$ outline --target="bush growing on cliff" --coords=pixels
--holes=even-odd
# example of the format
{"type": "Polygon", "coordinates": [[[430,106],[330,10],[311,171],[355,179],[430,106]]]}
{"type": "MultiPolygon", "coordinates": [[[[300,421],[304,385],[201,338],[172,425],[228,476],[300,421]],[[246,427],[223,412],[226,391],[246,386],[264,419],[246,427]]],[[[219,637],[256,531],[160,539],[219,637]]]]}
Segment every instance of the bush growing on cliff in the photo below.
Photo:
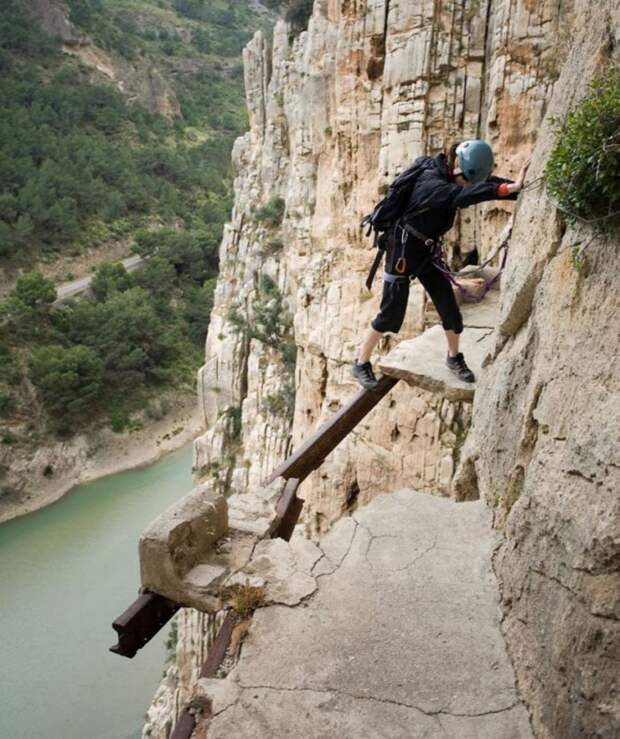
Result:
{"type": "Polygon", "coordinates": [[[9,416],[15,409],[17,404],[14,396],[10,393],[1,389],[0,390],[0,417],[5,417],[9,416]]]}
{"type": "Polygon", "coordinates": [[[263,223],[269,227],[276,228],[282,223],[285,207],[285,201],[279,197],[273,197],[265,204],[255,209],[253,212],[256,221],[263,223]]]}
{"type": "Polygon", "coordinates": [[[292,29],[295,34],[299,34],[307,28],[309,20],[312,14],[314,0],[286,0],[287,9],[285,13],[285,18],[291,25],[292,29]]]}
{"type": "Polygon", "coordinates": [[[568,116],[563,127],[557,130],[557,140],[545,168],[545,179],[549,193],[557,199],[558,204],[572,219],[601,220],[620,211],[620,98],[620,67],[612,67],[607,73],[592,84],[592,90],[568,116]]]}
{"type": "Polygon", "coordinates": [[[114,292],[123,292],[134,286],[134,281],[132,275],[128,273],[123,264],[119,263],[102,263],[98,267],[91,281],[91,290],[98,301],[104,301],[114,292]]]}

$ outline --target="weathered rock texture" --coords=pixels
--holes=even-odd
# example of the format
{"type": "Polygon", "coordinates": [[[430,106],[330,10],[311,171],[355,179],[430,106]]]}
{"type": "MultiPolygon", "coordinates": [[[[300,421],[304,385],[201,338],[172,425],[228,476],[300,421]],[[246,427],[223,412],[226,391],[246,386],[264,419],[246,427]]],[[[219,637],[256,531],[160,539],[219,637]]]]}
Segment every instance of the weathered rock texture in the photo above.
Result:
{"type": "MultiPolygon", "coordinates": [[[[620,658],[620,588],[620,375],[617,358],[620,335],[617,319],[619,304],[616,276],[620,267],[619,234],[595,238],[583,253],[586,260],[579,271],[573,264],[575,246],[587,244],[596,234],[589,226],[570,226],[536,193],[525,193],[516,218],[510,260],[502,294],[500,321],[493,357],[481,379],[474,404],[473,423],[463,451],[464,459],[455,484],[461,497],[481,497],[496,509],[496,524],[504,529],[504,540],[496,555],[495,568],[501,585],[505,635],[539,737],[617,737],[620,725],[619,662],[620,658]]],[[[605,3],[580,9],[574,27],[575,38],[549,103],[548,113],[561,120],[585,92],[592,77],[619,58],[617,33],[620,28],[620,4],[605,3]]],[[[532,177],[539,176],[554,139],[549,118],[542,124],[534,154],[532,177]]]]}
{"type": "MultiPolygon", "coordinates": [[[[221,246],[221,266],[199,390],[207,431],[194,447],[199,481],[239,495],[254,487],[355,389],[349,370],[360,335],[377,309],[380,284],[370,296],[362,285],[372,255],[358,222],[376,201],[383,186],[415,156],[466,136],[483,135],[496,147],[499,173],[513,176],[535,144],[551,98],[557,112],[566,109],[609,55],[612,28],[618,28],[616,3],[499,1],[316,0],[308,30],[293,41],[284,22],[276,25],[272,47],[259,33],[245,51],[246,86],[251,129],[234,147],[235,206],[221,246]],[[292,378],[283,355],[281,340],[265,340],[264,323],[270,306],[276,309],[281,337],[292,320],[298,361],[292,378]],[[282,197],[285,215],[277,227],[255,209],[282,197]],[[294,379],[294,414],[285,412],[294,379]],[[287,310],[278,308],[278,291],[287,310]]],[[[613,712],[608,676],[613,662],[580,657],[579,639],[585,640],[602,660],[616,626],[603,585],[612,593],[612,502],[601,472],[612,460],[609,402],[613,321],[612,288],[601,268],[604,260],[619,258],[611,245],[591,249],[595,278],[573,273],[556,211],[538,190],[528,194],[518,211],[503,307],[503,335],[511,336],[487,374],[466,466],[470,484],[476,475],[485,498],[508,497],[515,485],[533,491],[513,510],[497,562],[505,609],[508,640],[538,735],[551,737],[606,736],[613,712]],[[535,438],[543,423],[559,430],[535,438]],[[562,637],[555,609],[556,601],[563,610],[562,637]],[[534,423],[542,408],[552,419],[534,423]],[[554,383],[558,371],[571,379],[554,383]],[[601,347],[600,365],[590,359],[601,347]],[[590,349],[578,349],[577,336],[590,349]],[[588,329],[590,319],[601,331],[588,329]]],[[[303,486],[308,533],[322,532],[345,512],[385,491],[403,487],[447,493],[472,407],[400,383],[303,486]]],[[[475,246],[484,256],[495,243],[514,206],[495,202],[465,211],[448,241],[455,256],[475,246]]],[[[424,295],[418,286],[412,291],[408,316],[399,339],[416,337],[425,325],[424,295]]],[[[171,684],[176,706],[189,697],[191,686],[181,678],[171,684]]],[[[549,123],[544,123],[537,153],[543,156],[549,145],[549,123]]],[[[179,651],[180,664],[193,663],[195,653],[179,651]]],[[[152,722],[148,736],[168,736],[152,722]]],[[[537,156],[531,177],[539,176],[543,160],[537,156]]],[[[380,348],[385,353],[396,341],[386,337],[380,348]]]]}

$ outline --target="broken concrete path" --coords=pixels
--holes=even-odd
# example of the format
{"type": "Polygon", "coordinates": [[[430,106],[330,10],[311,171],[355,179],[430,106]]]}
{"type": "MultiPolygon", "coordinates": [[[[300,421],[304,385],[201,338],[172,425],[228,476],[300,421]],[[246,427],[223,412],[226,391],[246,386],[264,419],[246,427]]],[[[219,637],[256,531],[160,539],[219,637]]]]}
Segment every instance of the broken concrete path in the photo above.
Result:
{"type": "Polygon", "coordinates": [[[209,739],[275,739],[296,736],[308,738],[375,739],[531,739],[527,712],[518,697],[512,670],[500,631],[496,583],[489,564],[494,541],[487,510],[481,502],[462,503],[405,490],[381,496],[349,518],[339,521],[321,543],[322,555],[311,571],[318,585],[314,594],[294,608],[279,605],[257,610],[237,667],[225,680],[202,681],[202,689],[211,697],[215,714],[208,731],[209,739]]]}
{"type": "MultiPolygon", "coordinates": [[[[379,368],[384,374],[402,379],[408,383],[442,395],[450,400],[457,401],[472,401],[475,390],[475,383],[467,383],[457,378],[446,366],[446,358],[447,352],[445,335],[441,326],[437,325],[432,327],[416,338],[400,342],[393,350],[379,360],[379,368]]],[[[464,354],[467,364],[477,377],[480,373],[484,357],[491,350],[493,330],[488,328],[466,328],[461,339],[461,350],[464,354]]]]}
{"type": "MultiPolygon", "coordinates": [[[[408,383],[442,395],[450,400],[457,401],[473,401],[476,384],[463,382],[450,372],[446,366],[447,345],[444,332],[441,325],[434,325],[413,339],[400,342],[393,350],[379,360],[379,368],[384,374],[402,379],[408,383]]],[[[500,292],[492,289],[480,303],[464,303],[461,307],[465,329],[461,336],[461,349],[469,366],[478,377],[485,357],[491,349],[493,344],[492,332],[498,323],[500,292]]]]}

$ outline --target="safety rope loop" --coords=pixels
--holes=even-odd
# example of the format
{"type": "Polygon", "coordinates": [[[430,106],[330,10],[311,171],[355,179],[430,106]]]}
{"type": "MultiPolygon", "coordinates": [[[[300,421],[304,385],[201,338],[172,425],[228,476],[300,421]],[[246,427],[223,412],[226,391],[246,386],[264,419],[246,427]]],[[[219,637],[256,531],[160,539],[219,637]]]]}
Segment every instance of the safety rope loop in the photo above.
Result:
{"type": "Polygon", "coordinates": [[[507,259],[509,234],[494,253],[477,269],[482,269],[488,265],[503,248],[504,252],[499,272],[490,280],[485,282],[484,289],[480,295],[476,295],[463,286],[455,279],[459,274],[449,269],[442,244],[437,243],[433,254],[433,263],[436,268],[445,275],[448,280],[458,289],[466,300],[477,303],[481,302],[499,278],[506,264],[507,259]]]}

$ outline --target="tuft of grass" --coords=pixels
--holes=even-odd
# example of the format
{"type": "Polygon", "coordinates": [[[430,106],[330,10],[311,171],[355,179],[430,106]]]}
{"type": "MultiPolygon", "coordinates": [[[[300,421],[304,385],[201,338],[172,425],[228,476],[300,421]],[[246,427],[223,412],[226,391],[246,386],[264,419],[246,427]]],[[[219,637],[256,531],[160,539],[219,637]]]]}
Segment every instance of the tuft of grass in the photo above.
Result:
{"type": "Polygon", "coordinates": [[[248,580],[244,583],[238,583],[224,587],[221,594],[223,599],[226,600],[241,620],[247,619],[256,609],[266,604],[266,592],[264,588],[250,585],[248,580]]]}

